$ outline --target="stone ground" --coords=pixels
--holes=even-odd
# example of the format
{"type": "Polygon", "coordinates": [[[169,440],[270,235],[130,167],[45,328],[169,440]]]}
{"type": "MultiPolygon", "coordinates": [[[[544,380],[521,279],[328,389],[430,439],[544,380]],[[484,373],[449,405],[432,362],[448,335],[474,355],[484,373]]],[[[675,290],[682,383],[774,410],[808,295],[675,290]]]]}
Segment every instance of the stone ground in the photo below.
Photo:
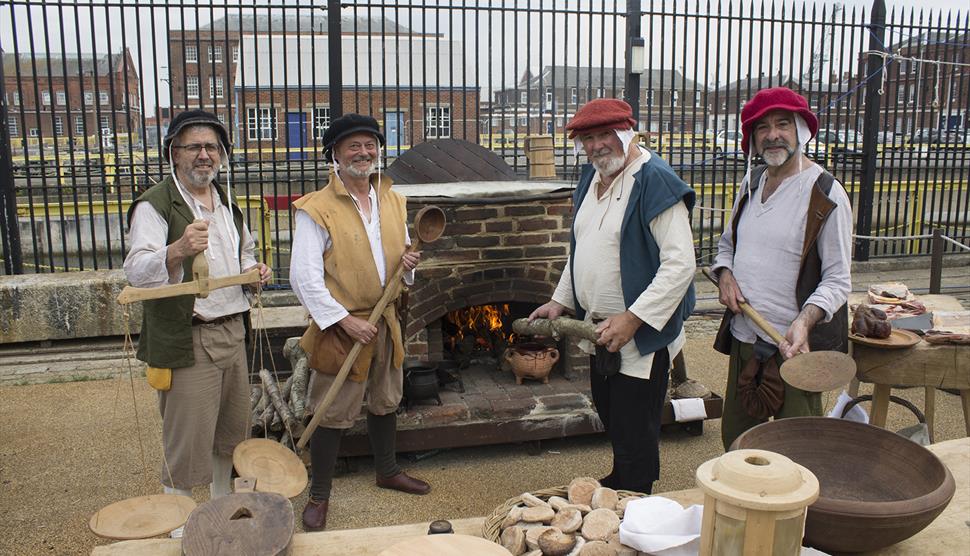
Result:
{"type": "MultiPolygon", "coordinates": [[[[121,499],[159,492],[160,423],[154,394],[143,380],[122,377],[108,380],[0,387],[0,515],[3,519],[0,554],[87,554],[94,545],[111,542],[95,537],[87,528],[88,519],[96,510],[121,499]]],[[[534,445],[518,444],[447,450],[432,454],[405,454],[400,458],[408,471],[429,481],[435,489],[428,496],[416,497],[379,489],[373,485],[373,467],[369,458],[355,458],[351,470],[335,479],[329,525],[331,529],[367,527],[486,515],[508,498],[522,492],[561,485],[576,476],[601,476],[608,471],[611,458],[608,441],[601,435],[542,442],[537,451],[534,445]]],[[[703,435],[695,438],[673,426],[663,434],[661,444],[662,476],[654,491],[659,492],[694,487],[693,472],[701,463],[721,453],[719,420],[706,421],[703,435]]],[[[726,358],[710,349],[716,319],[692,319],[685,354],[691,376],[723,395],[726,358]]],[[[941,441],[965,436],[959,397],[942,392],[937,394],[936,439],[941,441]]],[[[905,271],[890,267],[853,276],[860,283],[900,278],[915,289],[927,282],[927,271],[905,271]]],[[[913,416],[900,406],[891,405],[887,429],[897,430],[915,423],[913,416]]],[[[944,285],[969,285],[967,265],[944,271],[944,285]]],[[[922,407],[922,388],[893,391],[922,407]]],[[[200,504],[208,498],[207,488],[197,488],[193,495],[200,504]]],[[[304,507],[306,494],[291,500],[298,513],[304,507]]],[[[967,289],[946,291],[958,295],[967,306],[967,289]]],[[[710,297],[710,292],[700,288],[699,295],[710,297]]],[[[830,406],[835,396],[827,396],[825,405],[830,406]]],[[[864,384],[860,393],[872,393],[864,384]]]]}

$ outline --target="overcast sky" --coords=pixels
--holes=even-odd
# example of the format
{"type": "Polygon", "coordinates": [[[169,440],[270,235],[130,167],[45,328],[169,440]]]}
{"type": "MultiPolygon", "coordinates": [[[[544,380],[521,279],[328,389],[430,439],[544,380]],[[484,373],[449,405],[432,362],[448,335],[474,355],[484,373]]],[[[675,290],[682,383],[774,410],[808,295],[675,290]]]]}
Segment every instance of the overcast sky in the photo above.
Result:
{"type": "MultiPolygon", "coordinates": [[[[828,66],[815,75],[852,71],[859,52],[868,48],[868,36],[860,27],[833,26],[834,32],[809,34],[791,14],[792,2],[784,2],[786,15],[792,22],[774,26],[774,31],[739,20],[725,21],[718,33],[717,26],[682,14],[697,14],[695,0],[641,0],[642,9],[670,15],[644,18],[642,33],[648,43],[647,61],[655,68],[677,69],[705,84],[723,83],[748,73],[785,71],[792,65],[805,67],[822,56],[828,66]]],[[[457,11],[433,9],[436,0],[407,0],[417,6],[413,12],[388,10],[383,14],[415,29],[438,30],[449,39],[464,42],[465,66],[478,69],[479,86],[494,89],[513,86],[528,66],[533,72],[548,64],[623,66],[624,17],[544,16],[542,36],[538,32],[539,15],[533,15],[529,26],[521,15],[516,34],[511,12],[491,12],[492,27],[487,26],[488,16],[480,12],[477,29],[473,13],[466,15],[464,36],[457,11]],[[503,33],[507,48],[502,52],[500,44],[503,33]],[[486,55],[491,37],[492,55],[486,55]]],[[[158,86],[160,105],[168,105],[166,28],[192,28],[224,15],[226,3],[216,8],[197,2],[186,3],[184,10],[151,8],[142,0],[141,7],[102,7],[80,0],[80,8],[48,6],[45,31],[44,7],[4,6],[0,15],[0,47],[6,52],[14,52],[14,36],[19,52],[116,52],[127,45],[141,74],[148,115],[153,113],[158,86]]],[[[533,9],[567,6],[585,12],[625,10],[623,2],[611,0],[475,0],[440,0],[442,5],[528,6],[533,9]]],[[[887,2],[887,10],[899,9],[910,22],[909,14],[925,10],[944,14],[960,6],[960,0],[895,0],[887,2]]],[[[844,0],[837,21],[851,21],[852,10],[869,13],[871,0],[844,0]]],[[[835,2],[814,2],[805,6],[830,15],[835,2]]],[[[381,16],[381,9],[366,10],[367,0],[359,2],[358,16],[381,16]]],[[[951,25],[967,28],[967,7],[951,25]]],[[[894,30],[887,39],[894,42],[906,37],[906,30],[894,30]]],[[[306,2],[276,0],[272,5],[307,6],[306,2]]],[[[322,17],[324,10],[304,9],[298,13],[322,17]]],[[[229,13],[238,13],[239,3],[232,1],[229,13]]],[[[794,2],[799,15],[804,2],[794,2]]],[[[708,0],[700,1],[702,14],[708,0]]],[[[343,9],[345,18],[355,11],[343,9]]],[[[252,7],[242,13],[253,14],[252,7]]]]}

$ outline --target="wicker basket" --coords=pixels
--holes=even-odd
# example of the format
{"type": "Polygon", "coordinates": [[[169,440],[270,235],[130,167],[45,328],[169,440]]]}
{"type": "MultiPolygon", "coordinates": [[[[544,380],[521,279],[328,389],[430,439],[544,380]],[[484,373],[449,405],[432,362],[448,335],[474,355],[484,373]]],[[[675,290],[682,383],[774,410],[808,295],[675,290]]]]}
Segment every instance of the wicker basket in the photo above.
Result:
{"type": "MultiPolygon", "coordinates": [[[[485,519],[483,525],[483,537],[486,539],[496,543],[500,543],[501,525],[505,518],[513,507],[522,504],[521,496],[516,496],[511,498],[493,510],[485,519]]],[[[560,486],[536,491],[531,493],[535,496],[545,501],[554,496],[558,496],[566,498],[568,494],[568,486],[560,486]]],[[[639,492],[623,490],[616,490],[620,499],[631,497],[644,497],[648,495],[639,492]]]]}

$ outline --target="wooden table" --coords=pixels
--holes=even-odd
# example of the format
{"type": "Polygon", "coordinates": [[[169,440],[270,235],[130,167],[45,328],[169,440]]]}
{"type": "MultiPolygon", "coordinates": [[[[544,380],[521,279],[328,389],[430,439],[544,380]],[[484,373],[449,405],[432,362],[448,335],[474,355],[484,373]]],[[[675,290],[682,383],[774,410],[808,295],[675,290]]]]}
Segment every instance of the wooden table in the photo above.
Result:
{"type": "MultiPolygon", "coordinates": [[[[970,437],[970,346],[936,345],[921,340],[915,347],[900,349],[889,349],[872,347],[852,342],[851,353],[857,364],[856,380],[874,384],[872,412],[870,421],[873,425],[885,427],[891,390],[893,386],[922,386],[925,391],[925,414],[931,441],[934,437],[935,392],[937,388],[959,389],[967,434],[970,437]]],[[[931,311],[958,311],[964,309],[955,297],[943,295],[925,295],[918,298],[931,311]]],[[[861,302],[865,294],[853,294],[849,299],[850,304],[861,302]]],[[[849,394],[855,396],[858,388],[852,387],[849,394]]]]}
{"type": "MultiPolygon", "coordinates": [[[[970,438],[962,438],[928,446],[948,466],[955,479],[956,491],[949,505],[928,527],[910,539],[868,555],[899,555],[946,556],[970,553],[970,531],[966,522],[970,514],[970,438]]],[[[402,540],[427,533],[428,523],[413,524],[361,529],[328,531],[315,533],[294,533],[289,552],[290,556],[320,556],[336,554],[347,556],[374,555],[402,540]]],[[[181,556],[181,544],[179,540],[166,538],[119,542],[111,545],[95,547],[91,556],[181,556]]],[[[454,531],[459,534],[482,535],[484,517],[451,520],[454,531]]],[[[659,494],[686,505],[703,503],[703,495],[698,488],[659,494]]]]}

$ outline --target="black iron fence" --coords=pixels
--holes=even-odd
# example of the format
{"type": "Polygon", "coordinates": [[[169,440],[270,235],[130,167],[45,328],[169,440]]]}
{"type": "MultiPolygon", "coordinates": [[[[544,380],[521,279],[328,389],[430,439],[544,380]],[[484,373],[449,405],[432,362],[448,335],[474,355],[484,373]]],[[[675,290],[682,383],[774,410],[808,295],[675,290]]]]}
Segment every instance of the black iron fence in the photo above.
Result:
{"type": "Polygon", "coordinates": [[[666,159],[699,194],[693,222],[699,261],[710,261],[747,162],[740,149],[740,109],[762,87],[786,85],[804,94],[820,118],[820,132],[807,151],[846,184],[856,215],[856,258],[930,253],[930,242],[917,238],[936,228],[961,241],[968,237],[970,142],[970,25],[967,14],[886,10],[881,0],[870,9],[827,4],[629,0],[477,0],[329,2],[310,7],[253,2],[205,5],[194,2],[0,0],[0,94],[0,184],[4,273],[49,272],[120,267],[126,248],[124,215],[132,199],[169,171],[158,148],[173,115],[196,106],[215,112],[232,132],[231,181],[263,253],[286,283],[293,200],[326,180],[328,168],[321,155],[321,138],[333,117],[348,111],[371,114],[380,121],[387,138],[386,165],[419,143],[447,137],[477,143],[501,156],[523,180],[528,175],[523,143],[529,135],[552,135],[557,176],[573,181],[584,158],[575,154],[563,126],[581,105],[598,97],[626,98],[636,107],[642,140],[666,159]],[[868,236],[901,239],[870,242],[868,236]]]}

